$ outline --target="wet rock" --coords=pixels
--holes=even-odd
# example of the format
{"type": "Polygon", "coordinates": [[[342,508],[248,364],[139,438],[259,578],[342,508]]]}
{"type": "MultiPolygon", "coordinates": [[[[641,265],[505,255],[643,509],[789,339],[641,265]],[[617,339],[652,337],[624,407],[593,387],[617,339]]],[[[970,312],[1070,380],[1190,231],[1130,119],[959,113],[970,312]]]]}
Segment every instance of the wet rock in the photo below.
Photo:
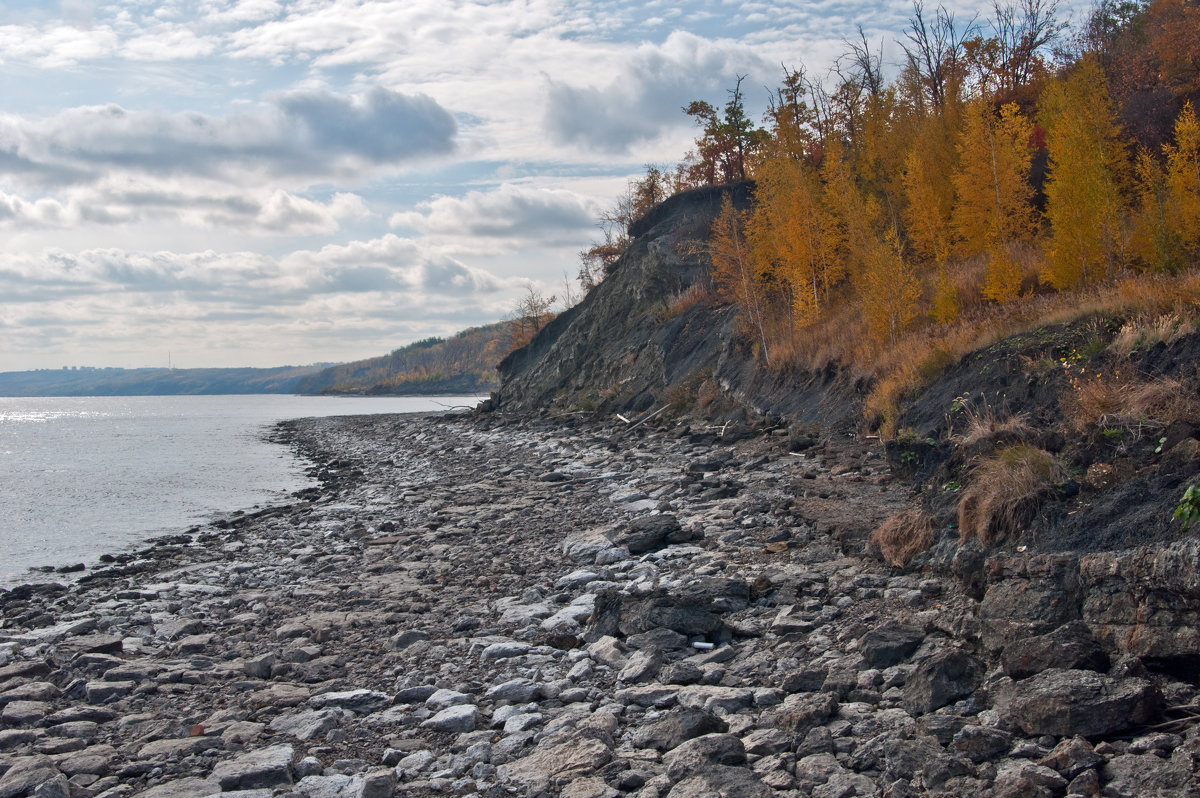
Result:
{"type": "Polygon", "coordinates": [[[1118,680],[1092,671],[1053,668],[1011,685],[998,699],[997,708],[1006,720],[1029,735],[1101,737],[1144,724],[1156,716],[1161,706],[1161,694],[1149,681],[1136,678],[1118,680]]]}

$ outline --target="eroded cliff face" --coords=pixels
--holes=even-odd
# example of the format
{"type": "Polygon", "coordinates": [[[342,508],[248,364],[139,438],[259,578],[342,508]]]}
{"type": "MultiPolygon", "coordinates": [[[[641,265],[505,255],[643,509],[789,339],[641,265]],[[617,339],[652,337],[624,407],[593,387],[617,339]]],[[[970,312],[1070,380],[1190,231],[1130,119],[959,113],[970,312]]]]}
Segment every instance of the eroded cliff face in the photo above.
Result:
{"type": "Polygon", "coordinates": [[[709,278],[705,245],[711,225],[727,192],[740,207],[749,204],[751,184],[697,189],[671,197],[632,226],[633,243],[608,277],[581,302],[549,324],[525,347],[511,354],[499,366],[502,382],[494,407],[506,411],[582,408],[624,413],[654,410],[668,404],[681,404],[694,411],[700,392],[718,399],[700,413],[716,417],[770,417],[819,423],[831,427],[857,424],[859,392],[834,372],[815,374],[767,368],[737,333],[737,309],[681,300],[690,288],[709,278]]]}

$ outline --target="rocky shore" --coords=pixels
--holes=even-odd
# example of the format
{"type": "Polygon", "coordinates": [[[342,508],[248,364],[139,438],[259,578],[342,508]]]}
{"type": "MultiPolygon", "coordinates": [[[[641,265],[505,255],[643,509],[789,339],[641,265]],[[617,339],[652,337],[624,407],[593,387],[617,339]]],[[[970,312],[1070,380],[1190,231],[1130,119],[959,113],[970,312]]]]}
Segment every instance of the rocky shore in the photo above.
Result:
{"type": "Polygon", "coordinates": [[[1200,548],[1194,540],[1124,553],[992,557],[946,540],[936,546],[919,573],[896,570],[868,552],[868,533],[910,503],[875,445],[781,429],[754,434],[736,427],[377,416],[290,421],[280,433],[310,460],[321,483],[286,506],[228,518],[113,559],[70,586],[31,585],[0,593],[0,798],[259,796],[361,797],[446,795],[689,798],[704,796],[1199,796],[1200,548]]]}

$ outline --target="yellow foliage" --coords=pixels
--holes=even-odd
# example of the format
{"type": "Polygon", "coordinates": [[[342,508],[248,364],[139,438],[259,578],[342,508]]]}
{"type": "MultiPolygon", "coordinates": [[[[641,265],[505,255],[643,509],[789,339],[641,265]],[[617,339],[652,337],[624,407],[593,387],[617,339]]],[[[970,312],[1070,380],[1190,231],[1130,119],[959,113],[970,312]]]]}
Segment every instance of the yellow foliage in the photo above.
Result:
{"type": "Polygon", "coordinates": [[[975,100],[966,109],[963,132],[959,145],[959,168],[954,179],[957,197],[954,218],[962,255],[969,257],[995,247],[1030,238],[1035,226],[1028,177],[1032,155],[1029,145],[1032,127],[1014,103],[1003,106],[997,117],[982,100],[975,100]]]}
{"type": "Polygon", "coordinates": [[[920,298],[920,286],[912,266],[901,257],[896,247],[894,237],[884,242],[872,237],[865,248],[863,268],[857,281],[862,308],[871,338],[879,343],[888,342],[895,343],[899,336],[917,316],[917,303],[920,298]]]}
{"type": "Polygon", "coordinates": [[[986,298],[1001,303],[1012,301],[1019,296],[1023,274],[1023,268],[1013,257],[1008,247],[1001,244],[989,247],[989,260],[985,275],[983,293],[986,298]]]}
{"type": "Polygon", "coordinates": [[[1175,145],[1164,148],[1168,159],[1167,179],[1176,222],[1187,247],[1192,248],[1200,247],[1200,124],[1190,101],[1180,114],[1174,128],[1175,145]]]}
{"type": "Polygon", "coordinates": [[[1045,191],[1047,200],[1046,215],[1052,229],[1042,280],[1061,290],[1099,280],[1124,265],[1127,244],[1122,226],[1124,205],[1119,191],[1125,156],[1100,66],[1088,58],[1068,79],[1051,84],[1043,97],[1043,113],[1050,158],[1050,168],[1045,191]]]}
{"type": "Polygon", "coordinates": [[[940,324],[949,324],[958,318],[960,307],[957,288],[947,268],[943,266],[939,269],[933,295],[932,314],[933,319],[940,324]]]}
{"type": "Polygon", "coordinates": [[[761,344],[764,358],[769,362],[770,356],[765,333],[764,313],[765,293],[761,275],[755,270],[743,230],[746,223],[747,214],[734,208],[729,194],[724,195],[720,211],[712,225],[708,246],[711,263],[711,275],[715,290],[721,299],[738,304],[748,326],[756,332],[761,344]]]}

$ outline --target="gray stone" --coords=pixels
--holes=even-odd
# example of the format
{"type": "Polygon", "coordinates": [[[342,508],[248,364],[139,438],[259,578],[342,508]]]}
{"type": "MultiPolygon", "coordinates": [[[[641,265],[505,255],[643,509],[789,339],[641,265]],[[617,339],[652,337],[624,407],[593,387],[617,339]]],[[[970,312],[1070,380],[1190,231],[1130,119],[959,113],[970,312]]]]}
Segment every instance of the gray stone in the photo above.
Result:
{"type": "Polygon", "coordinates": [[[946,648],[935,652],[919,661],[906,681],[903,692],[904,707],[910,714],[917,715],[929,712],[970,694],[978,687],[983,675],[983,665],[972,656],[955,648],[946,648]]]}
{"type": "Polygon", "coordinates": [[[36,755],[10,760],[8,769],[0,778],[0,798],[15,798],[33,790],[39,785],[62,774],[48,756],[36,755]]]}
{"type": "Polygon", "coordinates": [[[526,756],[510,763],[501,765],[498,769],[500,779],[527,788],[529,795],[548,788],[552,785],[563,785],[590,775],[612,759],[612,751],[602,741],[592,738],[583,738],[541,748],[526,756]]]}
{"type": "Polygon", "coordinates": [[[1064,625],[1044,635],[1025,638],[1014,642],[1006,646],[1001,657],[1001,666],[1006,674],[1015,679],[1026,678],[1052,667],[1106,672],[1109,666],[1109,658],[1086,625],[1078,620],[1064,625]]]}
{"type": "Polygon", "coordinates": [[[334,707],[340,708],[360,714],[370,714],[381,710],[391,705],[392,701],[391,697],[384,693],[363,689],[325,693],[310,697],[307,703],[315,709],[334,707]]]}
{"type": "Polygon", "coordinates": [[[1068,670],[1055,668],[1047,670],[1013,685],[998,697],[996,708],[1005,719],[1029,735],[1101,737],[1144,724],[1157,715],[1161,705],[1161,693],[1149,682],[1140,678],[1116,679],[1087,670],[1068,670]]]}
{"type": "Polygon", "coordinates": [[[671,712],[655,721],[636,730],[632,737],[633,744],[639,748],[651,748],[665,752],[677,747],[686,741],[703,735],[726,732],[729,725],[711,713],[696,709],[679,709],[671,712]]]}
{"type": "Polygon", "coordinates": [[[497,642],[485,647],[481,653],[482,660],[496,660],[517,657],[523,655],[528,652],[531,646],[525,643],[511,642],[497,642]]]}
{"type": "Polygon", "coordinates": [[[647,650],[643,649],[632,654],[618,675],[618,680],[627,683],[644,681],[653,678],[662,666],[663,658],[658,651],[651,649],[647,650]]]}
{"type": "Polygon", "coordinates": [[[272,720],[270,724],[271,730],[277,733],[291,736],[301,740],[310,740],[322,737],[331,730],[340,726],[348,716],[346,712],[339,709],[332,708],[279,716],[272,720]]]}
{"type": "Polygon", "coordinates": [[[883,669],[898,664],[908,658],[919,646],[926,636],[922,628],[890,621],[875,627],[860,638],[858,651],[863,657],[869,667],[883,669]]]}
{"type": "Polygon", "coordinates": [[[136,683],[132,681],[95,681],[86,683],[86,695],[88,703],[95,704],[102,704],[114,701],[127,695],[136,687],[136,683]]]}
{"type": "Polygon", "coordinates": [[[425,700],[425,706],[432,711],[439,711],[454,706],[470,703],[471,699],[470,695],[458,691],[447,689],[438,689],[425,700]]]}
{"type": "Polygon", "coordinates": [[[475,706],[469,704],[452,706],[442,710],[430,718],[420,723],[421,727],[435,731],[451,733],[461,733],[473,731],[477,720],[477,711],[475,706]]]}
{"type": "Polygon", "coordinates": [[[716,733],[699,736],[686,741],[663,755],[663,761],[668,767],[667,773],[675,782],[698,772],[710,765],[740,765],[746,761],[746,752],[741,740],[734,735],[726,733],[716,733]]]}
{"type": "Polygon", "coordinates": [[[213,780],[194,778],[184,778],[161,784],[137,794],[135,798],[204,798],[220,791],[220,787],[213,780]]]}
{"type": "Polygon", "coordinates": [[[243,754],[231,760],[219,762],[213,771],[212,777],[217,780],[223,791],[269,787],[292,784],[290,768],[295,751],[290,744],[272,746],[243,754]]]}
{"type": "Polygon", "coordinates": [[[745,768],[719,765],[712,765],[685,778],[673,786],[667,794],[667,798],[772,798],[776,793],[755,775],[745,768]]]}
{"type": "Polygon", "coordinates": [[[517,678],[492,686],[485,694],[485,698],[494,701],[504,701],[510,703],[525,703],[534,699],[540,692],[539,684],[527,678],[517,678]]]}

